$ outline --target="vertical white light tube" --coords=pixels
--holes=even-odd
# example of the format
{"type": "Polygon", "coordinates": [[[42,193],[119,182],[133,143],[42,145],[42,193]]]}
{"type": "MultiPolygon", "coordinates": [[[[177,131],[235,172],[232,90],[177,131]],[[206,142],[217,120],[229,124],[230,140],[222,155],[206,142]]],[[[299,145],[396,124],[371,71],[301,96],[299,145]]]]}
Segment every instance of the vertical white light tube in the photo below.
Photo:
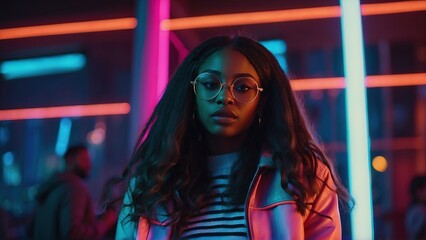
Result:
{"type": "Polygon", "coordinates": [[[343,45],[343,50],[344,68],[346,84],[346,110],[347,132],[348,156],[349,189],[351,194],[355,199],[356,203],[355,207],[351,215],[352,235],[352,239],[374,239],[372,206],[370,168],[368,125],[366,102],[365,75],[363,40],[360,5],[359,0],[340,0],[341,10],[341,25],[343,45]]]}

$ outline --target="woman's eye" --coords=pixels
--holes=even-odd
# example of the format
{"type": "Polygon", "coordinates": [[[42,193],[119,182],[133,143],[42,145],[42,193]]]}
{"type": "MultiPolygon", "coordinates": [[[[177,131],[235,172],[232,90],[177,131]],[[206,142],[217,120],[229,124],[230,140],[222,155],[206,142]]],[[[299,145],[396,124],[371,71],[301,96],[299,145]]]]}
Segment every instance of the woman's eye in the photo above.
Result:
{"type": "Polygon", "coordinates": [[[203,82],[201,83],[205,88],[210,89],[216,89],[218,87],[218,83],[216,82],[203,82]]]}
{"type": "Polygon", "coordinates": [[[252,89],[250,86],[246,85],[239,85],[234,88],[239,92],[246,92],[252,89]]]}

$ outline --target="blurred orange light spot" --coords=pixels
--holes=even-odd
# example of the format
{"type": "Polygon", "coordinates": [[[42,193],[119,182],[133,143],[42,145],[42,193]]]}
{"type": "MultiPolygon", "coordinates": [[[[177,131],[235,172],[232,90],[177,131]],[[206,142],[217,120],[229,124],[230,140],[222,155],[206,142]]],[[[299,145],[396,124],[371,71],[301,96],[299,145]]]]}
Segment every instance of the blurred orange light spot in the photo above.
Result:
{"type": "Polygon", "coordinates": [[[87,136],[88,141],[92,144],[99,145],[104,142],[105,138],[106,130],[106,123],[103,121],[99,122],[97,122],[94,130],[89,132],[87,136]]]}
{"type": "Polygon", "coordinates": [[[378,156],[374,158],[372,162],[372,165],[375,170],[379,172],[383,172],[386,171],[387,167],[388,164],[386,159],[382,156],[378,156]]]}
{"type": "Polygon", "coordinates": [[[96,129],[88,134],[88,139],[91,144],[99,145],[100,144],[104,141],[104,136],[106,135],[102,132],[96,129]]]}

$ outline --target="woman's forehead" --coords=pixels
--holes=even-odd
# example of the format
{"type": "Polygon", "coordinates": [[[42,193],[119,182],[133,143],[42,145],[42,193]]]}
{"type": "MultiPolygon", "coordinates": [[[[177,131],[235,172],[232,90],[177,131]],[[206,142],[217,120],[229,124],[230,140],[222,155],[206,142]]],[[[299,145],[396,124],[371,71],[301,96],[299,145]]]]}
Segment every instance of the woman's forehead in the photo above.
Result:
{"type": "Polygon", "coordinates": [[[235,75],[246,74],[252,75],[255,79],[259,79],[258,75],[255,69],[244,55],[238,51],[230,48],[226,48],[215,52],[206,59],[201,65],[199,69],[198,74],[202,73],[200,72],[211,71],[215,72],[226,77],[231,77],[235,75]]]}

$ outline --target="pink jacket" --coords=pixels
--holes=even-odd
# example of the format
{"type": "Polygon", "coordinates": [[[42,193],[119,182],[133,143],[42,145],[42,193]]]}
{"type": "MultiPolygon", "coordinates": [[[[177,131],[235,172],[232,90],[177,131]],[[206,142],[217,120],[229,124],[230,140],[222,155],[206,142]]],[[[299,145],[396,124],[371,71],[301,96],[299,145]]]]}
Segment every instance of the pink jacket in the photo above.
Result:
{"type": "MultiPolygon", "coordinates": [[[[261,158],[259,166],[251,184],[246,202],[246,216],[249,235],[249,239],[280,239],[284,240],[307,239],[341,239],[341,228],[340,217],[338,209],[338,198],[336,192],[332,190],[335,186],[328,168],[324,164],[319,162],[317,172],[318,180],[321,187],[320,193],[308,201],[312,205],[312,210],[306,212],[304,217],[297,211],[295,200],[287,192],[282,189],[280,179],[280,173],[273,166],[271,156],[265,153],[261,158]]],[[[123,218],[128,214],[129,210],[123,208],[119,218],[117,229],[116,239],[170,239],[171,230],[170,227],[164,226],[164,220],[167,220],[167,215],[164,210],[160,210],[158,219],[159,221],[150,225],[145,219],[141,218],[137,227],[131,223],[122,222],[123,218]]],[[[126,194],[125,201],[129,202],[129,196],[126,194]]]]}

